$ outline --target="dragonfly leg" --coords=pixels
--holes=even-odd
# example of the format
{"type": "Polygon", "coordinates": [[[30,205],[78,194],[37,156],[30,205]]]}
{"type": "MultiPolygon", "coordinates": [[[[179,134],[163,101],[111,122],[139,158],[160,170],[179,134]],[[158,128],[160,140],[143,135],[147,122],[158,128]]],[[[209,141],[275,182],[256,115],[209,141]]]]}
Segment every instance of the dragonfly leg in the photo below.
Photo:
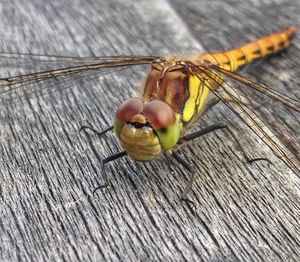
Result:
{"type": "MultiPolygon", "coordinates": [[[[265,158],[256,158],[252,159],[248,157],[243,148],[236,135],[232,129],[226,125],[221,123],[219,123],[207,127],[190,134],[184,135],[186,136],[181,137],[178,143],[181,144],[188,141],[192,140],[201,136],[219,129],[223,129],[225,128],[232,136],[242,152],[247,162],[251,164],[251,163],[262,160],[267,161],[270,165],[271,161],[269,159],[265,158]]],[[[174,151],[173,150],[172,155],[182,166],[188,170],[191,177],[182,193],[181,194],[180,199],[183,201],[190,203],[194,205],[193,201],[190,200],[186,197],[188,193],[191,189],[194,181],[196,177],[196,172],[195,168],[178,154],[178,153],[174,151]]]]}
{"type": "Polygon", "coordinates": [[[109,184],[106,171],[105,170],[105,164],[106,164],[117,159],[127,155],[126,151],[122,151],[122,152],[117,153],[110,156],[106,158],[101,161],[101,172],[104,182],[102,185],[100,185],[94,189],[92,193],[95,194],[96,191],[100,189],[105,188],[109,186],[109,184]]]}
{"type": "Polygon", "coordinates": [[[196,171],[194,167],[184,159],[176,152],[174,151],[173,153],[172,151],[172,155],[175,159],[177,161],[185,168],[189,171],[190,177],[190,178],[185,188],[181,194],[180,197],[181,200],[194,205],[194,202],[190,200],[186,197],[188,192],[191,190],[193,183],[195,179],[196,171]]]}
{"type": "Polygon", "coordinates": [[[247,162],[247,163],[251,164],[257,161],[264,161],[268,162],[268,165],[272,164],[272,163],[269,159],[261,157],[259,158],[251,158],[247,155],[245,151],[236,134],[233,129],[226,125],[225,127],[232,137],[234,138],[235,142],[239,147],[243,155],[247,162]]]}
{"type": "Polygon", "coordinates": [[[271,162],[269,159],[265,158],[249,158],[244,149],[237,136],[234,131],[230,127],[225,124],[221,123],[219,123],[207,127],[205,128],[190,134],[188,134],[180,138],[179,143],[181,143],[189,141],[199,137],[203,135],[219,129],[226,129],[234,139],[236,143],[239,147],[243,155],[247,162],[248,163],[252,164],[253,162],[260,161],[267,161],[270,166],[271,162]]]}
{"type": "Polygon", "coordinates": [[[113,130],[113,128],[115,127],[111,126],[106,129],[102,131],[95,130],[95,129],[89,126],[81,126],[79,130],[79,132],[87,130],[89,130],[96,134],[100,137],[104,135],[107,132],[111,130],[113,130]]]}
{"type": "Polygon", "coordinates": [[[220,129],[226,128],[227,126],[223,124],[216,124],[212,125],[202,129],[190,134],[187,134],[181,137],[178,143],[180,143],[180,144],[194,139],[206,134],[214,131],[220,129]]]}

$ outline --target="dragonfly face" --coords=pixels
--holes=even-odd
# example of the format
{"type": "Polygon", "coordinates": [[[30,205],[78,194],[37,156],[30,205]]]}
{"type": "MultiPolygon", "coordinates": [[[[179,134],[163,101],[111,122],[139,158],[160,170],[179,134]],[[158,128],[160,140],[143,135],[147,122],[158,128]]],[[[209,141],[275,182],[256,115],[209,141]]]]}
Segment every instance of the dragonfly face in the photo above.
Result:
{"type": "Polygon", "coordinates": [[[181,122],[172,109],[167,103],[159,100],[154,100],[148,103],[144,103],[142,99],[138,98],[130,98],[120,105],[115,116],[114,129],[116,134],[119,138],[122,146],[132,158],[138,161],[147,161],[159,157],[160,153],[173,147],[178,141],[181,131],[181,122]]]}

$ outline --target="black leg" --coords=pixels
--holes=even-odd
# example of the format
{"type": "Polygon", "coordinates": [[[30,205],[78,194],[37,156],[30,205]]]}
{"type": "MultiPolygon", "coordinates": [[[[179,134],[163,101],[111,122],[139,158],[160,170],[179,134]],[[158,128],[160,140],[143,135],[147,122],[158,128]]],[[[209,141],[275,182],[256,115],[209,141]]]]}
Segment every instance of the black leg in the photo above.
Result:
{"type": "Polygon", "coordinates": [[[179,143],[183,143],[194,139],[199,137],[203,135],[219,129],[226,129],[234,139],[236,143],[239,147],[243,154],[243,155],[247,162],[248,163],[252,164],[253,162],[260,161],[267,161],[270,166],[271,162],[269,159],[265,158],[253,158],[253,159],[248,157],[240,142],[238,138],[232,129],[228,126],[224,124],[220,123],[218,123],[205,128],[190,134],[188,134],[180,138],[179,143]]]}
{"type": "MultiPolygon", "coordinates": [[[[258,161],[262,160],[267,161],[270,165],[271,161],[266,158],[258,158],[250,159],[245,152],[242,146],[234,132],[227,125],[220,123],[205,128],[190,134],[184,135],[186,136],[181,137],[178,143],[181,144],[188,141],[192,140],[201,136],[219,129],[223,129],[225,128],[231,135],[240,148],[247,162],[251,164],[256,161],[258,161]]],[[[194,204],[193,202],[186,197],[188,193],[191,189],[196,176],[196,171],[194,167],[184,159],[176,152],[172,152],[172,156],[185,168],[188,170],[191,177],[182,193],[181,194],[180,199],[186,202],[188,202],[194,204]]]]}
{"type": "MultiPolygon", "coordinates": [[[[99,189],[105,188],[108,187],[109,184],[107,176],[105,169],[105,164],[127,155],[126,151],[122,151],[122,152],[117,153],[110,156],[102,160],[101,161],[101,169],[100,171],[102,175],[104,182],[102,185],[100,185],[93,190],[93,194],[99,189]]],[[[100,137],[104,135],[107,132],[111,130],[113,130],[114,127],[112,126],[100,132],[89,126],[82,126],[79,130],[79,132],[89,130],[93,132],[100,137]]],[[[93,151],[95,151],[94,149],[93,151]]],[[[90,141],[90,138],[89,139],[90,141]]]]}
{"type": "MultiPolygon", "coordinates": [[[[183,201],[190,203],[194,205],[193,201],[190,200],[186,197],[188,193],[191,189],[196,176],[196,171],[194,167],[184,159],[176,152],[172,152],[172,155],[182,166],[188,170],[190,175],[190,179],[187,184],[185,188],[181,194],[180,199],[183,201]]],[[[211,132],[220,129],[226,128],[226,126],[222,124],[216,124],[200,130],[190,134],[188,134],[180,138],[178,144],[182,144],[183,143],[194,139],[211,132]]]]}
{"type": "Polygon", "coordinates": [[[236,143],[239,147],[242,152],[245,159],[246,159],[247,163],[251,164],[257,161],[264,161],[268,162],[268,166],[273,163],[268,159],[266,158],[252,158],[248,157],[248,156],[243,148],[243,147],[234,131],[228,126],[225,126],[226,129],[234,139],[236,143]]]}
{"type": "Polygon", "coordinates": [[[105,164],[106,164],[117,159],[127,155],[126,151],[123,151],[116,154],[110,156],[106,158],[101,161],[101,172],[104,182],[103,184],[97,187],[93,190],[93,195],[97,190],[108,187],[109,184],[106,171],[105,170],[105,164]]]}
{"type": "Polygon", "coordinates": [[[193,201],[189,200],[186,196],[187,194],[191,189],[195,178],[196,172],[195,168],[178,154],[177,152],[172,152],[172,156],[185,168],[189,171],[190,177],[190,179],[187,184],[185,188],[181,194],[180,197],[181,200],[192,204],[194,205],[193,201]]]}
{"type": "Polygon", "coordinates": [[[113,130],[113,128],[115,127],[111,126],[104,130],[99,132],[100,131],[96,130],[93,128],[89,126],[83,126],[79,129],[79,133],[80,132],[84,130],[89,130],[96,134],[100,137],[104,135],[107,132],[111,130],[113,130]]]}
{"type": "Polygon", "coordinates": [[[180,143],[180,144],[194,139],[206,134],[214,131],[220,129],[226,128],[226,125],[222,124],[215,124],[210,126],[209,126],[205,128],[190,134],[185,135],[182,137],[180,139],[178,143],[180,143]]]}

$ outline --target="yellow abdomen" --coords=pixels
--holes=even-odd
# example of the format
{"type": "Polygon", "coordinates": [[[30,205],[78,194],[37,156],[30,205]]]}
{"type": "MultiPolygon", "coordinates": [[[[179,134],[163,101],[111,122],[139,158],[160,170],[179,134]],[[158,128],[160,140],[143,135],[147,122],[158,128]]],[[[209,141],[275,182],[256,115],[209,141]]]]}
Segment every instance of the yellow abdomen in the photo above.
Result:
{"type": "Polygon", "coordinates": [[[288,47],[291,43],[292,38],[296,31],[295,27],[289,27],[284,30],[280,32],[278,32],[241,46],[224,52],[208,53],[201,54],[198,58],[200,60],[208,60],[212,63],[220,67],[230,71],[236,71],[240,67],[256,59],[261,58],[265,56],[273,54],[284,49],[288,47]]]}

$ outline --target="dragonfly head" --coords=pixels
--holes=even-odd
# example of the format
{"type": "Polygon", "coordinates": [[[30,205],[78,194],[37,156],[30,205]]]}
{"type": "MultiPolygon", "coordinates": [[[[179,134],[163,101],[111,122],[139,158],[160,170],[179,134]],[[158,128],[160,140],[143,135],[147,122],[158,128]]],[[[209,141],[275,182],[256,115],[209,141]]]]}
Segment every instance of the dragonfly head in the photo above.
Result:
{"type": "Polygon", "coordinates": [[[179,118],[168,104],[159,100],[154,100],[148,103],[144,103],[140,98],[130,98],[120,105],[115,115],[114,128],[116,134],[119,138],[122,146],[133,159],[139,161],[146,161],[154,159],[158,157],[162,151],[165,151],[172,148],[178,141],[181,131],[182,126],[179,118]]]}

